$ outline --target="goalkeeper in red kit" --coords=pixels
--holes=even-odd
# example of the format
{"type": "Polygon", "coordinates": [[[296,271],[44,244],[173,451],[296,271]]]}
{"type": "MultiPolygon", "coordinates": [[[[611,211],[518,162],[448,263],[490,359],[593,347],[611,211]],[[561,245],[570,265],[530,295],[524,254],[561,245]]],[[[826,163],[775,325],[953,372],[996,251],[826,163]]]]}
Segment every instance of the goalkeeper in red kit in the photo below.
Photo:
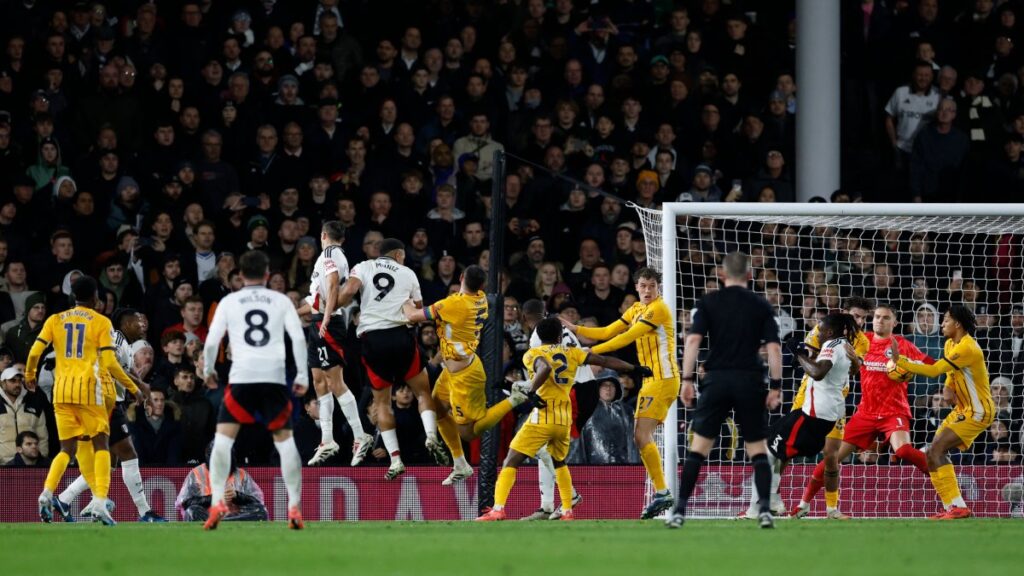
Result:
{"type": "MultiPolygon", "coordinates": [[[[871,344],[861,367],[861,398],[854,414],[847,423],[836,461],[841,462],[857,449],[867,450],[881,437],[889,442],[896,458],[909,461],[924,474],[929,474],[925,454],[912,445],[910,436],[911,412],[907,397],[907,383],[889,378],[892,338],[898,342],[900,354],[911,360],[933,365],[934,360],[920,351],[913,343],[893,332],[897,324],[895,309],[888,305],[879,303],[873,315],[872,332],[866,333],[871,344]]],[[[847,519],[838,509],[839,491],[839,470],[837,465],[834,470],[824,460],[818,463],[806,488],[801,501],[791,512],[791,516],[802,517],[810,512],[810,503],[821,488],[825,486],[827,517],[835,519],[847,519]]]]}

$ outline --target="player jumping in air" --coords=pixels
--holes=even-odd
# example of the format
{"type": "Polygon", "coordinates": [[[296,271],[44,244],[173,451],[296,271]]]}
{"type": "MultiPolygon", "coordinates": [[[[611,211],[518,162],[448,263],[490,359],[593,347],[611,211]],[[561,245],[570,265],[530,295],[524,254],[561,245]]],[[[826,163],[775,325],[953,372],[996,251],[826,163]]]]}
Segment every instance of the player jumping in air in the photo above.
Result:
{"type": "Polygon", "coordinates": [[[640,517],[646,519],[653,518],[673,506],[673,498],[665,480],[661,456],[654,441],[654,432],[664,420],[670,408],[674,407],[681,386],[676,359],[676,345],[675,330],[668,307],[660,293],[660,274],[652,268],[643,267],[636,271],[634,278],[639,299],[613,324],[600,328],[578,327],[563,319],[564,326],[578,336],[604,342],[590,349],[595,355],[615,351],[635,341],[639,363],[651,370],[652,375],[644,379],[638,397],[635,415],[634,438],[644,466],[656,492],[640,517]]]}
{"type": "Polygon", "coordinates": [[[423,305],[419,282],[414,272],[404,265],[405,247],[399,239],[387,238],[381,244],[381,257],[361,262],[353,269],[340,294],[340,304],[345,305],[360,292],[360,320],[356,333],[361,343],[362,362],[373,390],[373,405],[379,429],[391,462],[385,479],[392,480],[405,472],[405,466],[401,458],[392,405],[391,388],[405,381],[415,395],[426,438],[425,446],[438,464],[448,464],[447,456],[437,437],[437,418],[430,390],[429,379],[412,330],[407,325],[402,306],[411,299],[417,307],[423,305]]]}
{"type": "Polygon", "coordinates": [[[562,505],[561,520],[574,520],[572,509],[573,491],[571,476],[565,462],[569,450],[572,413],[569,395],[578,366],[586,364],[606,367],[621,372],[635,372],[638,377],[649,377],[652,371],[644,366],[635,366],[618,359],[589,353],[578,347],[567,347],[561,344],[562,328],[558,319],[548,318],[538,324],[537,329],[542,345],[531,349],[524,355],[523,362],[531,377],[530,397],[536,404],[528,420],[516,434],[510,445],[509,453],[500,472],[495,490],[495,503],[477,521],[500,521],[506,518],[505,505],[515,482],[518,467],[529,457],[534,456],[539,449],[546,446],[554,461],[556,480],[562,505]]]}
{"type": "Polygon", "coordinates": [[[318,401],[320,426],[322,436],[321,443],[308,465],[321,464],[340,449],[334,439],[333,430],[334,402],[336,398],[353,433],[354,440],[351,467],[360,464],[372,448],[373,438],[363,430],[356,398],[344,383],[342,367],[346,361],[340,343],[347,331],[338,297],[339,288],[349,276],[348,262],[341,247],[344,237],[344,228],[339,221],[327,221],[322,224],[321,243],[324,248],[314,266],[310,284],[311,311],[315,316],[310,331],[307,362],[312,368],[313,381],[318,401]]]}
{"type": "Polygon", "coordinates": [[[996,411],[991,393],[989,375],[982,350],[973,336],[977,325],[974,313],[964,306],[958,304],[945,313],[941,327],[946,340],[942,358],[930,366],[909,362],[894,339],[891,347],[892,359],[896,365],[914,374],[930,377],[946,376],[944,396],[955,401],[955,408],[945,419],[938,429],[927,453],[927,467],[931,481],[946,510],[931,518],[946,520],[969,518],[972,514],[961,495],[954,468],[947,455],[953,448],[968,449],[977,437],[986,431],[994,419],[996,411]]]}
{"type": "Polygon", "coordinates": [[[806,487],[800,503],[790,512],[793,517],[804,517],[810,512],[810,503],[821,488],[825,486],[827,514],[831,519],[844,519],[848,517],[839,511],[839,470],[837,462],[844,460],[857,449],[868,450],[880,435],[890,443],[896,458],[909,461],[924,473],[928,473],[924,454],[913,446],[910,435],[911,412],[907,398],[907,384],[889,378],[887,365],[891,340],[897,341],[902,354],[915,360],[929,363],[933,361],[907,339],[892,333],[897,324],[895,310],[887,304],[878,304],[874,310],[872,331],[866,334],[870,345],[861,367],[861,399],[854,414],[845,427],[842,443],[834,460],[822,460],[816,467],[806,487]]]}
{"type": "Polygon", "coordinates": [[[486,402],[486,375],[483,364],[476,352],[482,327],[488,316],[488,304],[483,290],[486,280],[486,274],[482,267],[471,265],[462,274],[460,290],[425,309],[407,301],[403,308],[405,318],[412,323],[431,321],[436,322],[443,362],[442,371],[435,385],[433,396],[439,406],[437,425],[442,438],[452,454],[454,463],[452,472],[441,484],[448,485],[472,476],[473,469],[466,460],[461,441],[474,439],[500,422],[513,408],[527,399],[521,392],[513,391],[509,398],[488,408],[486,402]]]}

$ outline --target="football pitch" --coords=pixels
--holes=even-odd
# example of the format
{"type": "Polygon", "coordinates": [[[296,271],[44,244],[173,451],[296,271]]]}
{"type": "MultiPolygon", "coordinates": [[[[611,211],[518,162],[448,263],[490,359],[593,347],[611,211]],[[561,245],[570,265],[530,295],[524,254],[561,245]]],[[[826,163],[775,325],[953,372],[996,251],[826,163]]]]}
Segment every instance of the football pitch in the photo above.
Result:
{"type": "Polygon", "coordinates": [[[660,522],[592,521],[528,523],[516,521],[488,524],[466,522],[398,523],[308,523],[305,531],[289,532],[284,523],[224,524],[215,532],[205,533],[197,524],[121,524],[112,529],[93,524],[0,524],[0,541],[4,544],[3,575],[219,575],[305,574],[514,575],[603,575],[644,576],[689,574],[742,574],[775,575],[829,574],[930,575],[951,574],[1020,575],[1024,569],[1024,520],[970,520],[952,522],[875,520],[834,521],[780,520],[775,530],[761,530],[749,521],[690,521],[680,530],[667,530],[660,522]]]}

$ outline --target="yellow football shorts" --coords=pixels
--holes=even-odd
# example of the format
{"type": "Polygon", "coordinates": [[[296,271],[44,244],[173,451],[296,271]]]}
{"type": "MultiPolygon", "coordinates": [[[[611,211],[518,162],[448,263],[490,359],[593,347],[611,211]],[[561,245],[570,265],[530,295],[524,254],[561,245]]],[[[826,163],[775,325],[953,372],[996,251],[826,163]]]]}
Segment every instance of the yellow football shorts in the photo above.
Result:
{"type": "Polygon", "coordinates": [[[486,374],[479,356],[475,356],[468,366],[453,374],[449,372],[447,368],[443,368],[432,393],[434,398],[445,402],[450,406],[452,415],[456,423],[460,425],[472,423],[484,417],[487,407],[485,390],[486,386],[486,374]]]}
{"type": "Polygon", "coordinates": [[[92,437],[100,434],[110,434],[109,419],[109,413],[105,405],[87,405],[58,403],[54,405],[55,418],[58,431],[58,436],[61,441],[84,436],[92,437]]]}
{"type": "Polygon", "coordinates": [[[570,427],[562,425],[527,422],[520,429],[514,437],[510,445],[511,449],[531,457],[535,456],[538,450],[546,445],[548,451],[554,460],[563,461],[567,458],[570,445],[570,427]]]}
{"type": "Polygon", "coordinates": [[[654,379],[650,378],[645,380],[641,387],[638,395],[635,418],[648,418],[663,422],[667,415],[669,409],[673,407],[680,391],[680,382],[679,378],[661,379],[654,379]]]}
{"type": "Polygon", "coordinates": [[[985,432],[994,419],[994,415],[988,415],[980,421],[976,421],[973,415],[959,410],[953,410],[944,420],[936,431],[935,438],[946,428],[952,430],[961,440],[960,449],[965,450],[969,448],[978,436],[985,432]]]}

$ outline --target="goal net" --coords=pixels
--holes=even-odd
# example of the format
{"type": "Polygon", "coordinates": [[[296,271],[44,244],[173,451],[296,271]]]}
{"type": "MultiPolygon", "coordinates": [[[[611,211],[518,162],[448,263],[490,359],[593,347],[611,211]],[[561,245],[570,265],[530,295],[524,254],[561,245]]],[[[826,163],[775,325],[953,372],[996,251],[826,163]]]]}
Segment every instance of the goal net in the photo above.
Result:
{"type": "MultiPolygon", "coordinates": [[[[996,420],[970,449],[953,455],[963,496],[976,514],[986,516],[1020,516],[1022,511],[1022,395],[1024,391],[1024,219],[1024,205],[982,205],[816,204],[794,205],[666,203],[660,211],[634,207],[640,215],[649,265],[663,272],[663,293],[676,315],[679,362],[695,301],[723,284],[722,257],[738,249],[750,255],[754,275],[751,288],[767,297],[774,307],[781,339],[802,338],[828,312],[841,309],[846,298],[860,296],[895,307],[899,319],[896,330],[933,358],[941,357],[944,341],[939,328],[942,313],[952,304],[966,304],[978,316],[977,338],[986,355],[997,411],[996,420]]],[[[857,517],[921,517],[937,512],[940,503],[928,479],[912,466],[895,460],[887,443],[876,443],[872,450],[858,453],[842,463],[840,488],[842,510],[857,517]]],[[[751,473],[736,426],[727,420],[688,508],[694,516],[731,517],[748,508],[751,473]]],[[[924,451],[950,407],[942,398],[942,380],[917,377],[908,383],[908,397],[912,410],[912,443],[924,451]]],[[[689,412],[679,403],[666,422],[659,440],[665,455],[665,470],[676,470],[688,443],[689,412]]],[[[798,502],[816,460],[797,461],[783,475],[780,494],[789,508],[798,502]]],[[[790,410],[803,373],[785,352],[783,404],[769,414],[773,420],[790,410]]],[[[846,413],[852,415],[860,397],[859,378],[852,378],[846,413]]],[[[824,514],[823,493],[819,493],[811,515],[824,514]]],[[[677,474],[669,473],[676,494],[677,474]]]]}

